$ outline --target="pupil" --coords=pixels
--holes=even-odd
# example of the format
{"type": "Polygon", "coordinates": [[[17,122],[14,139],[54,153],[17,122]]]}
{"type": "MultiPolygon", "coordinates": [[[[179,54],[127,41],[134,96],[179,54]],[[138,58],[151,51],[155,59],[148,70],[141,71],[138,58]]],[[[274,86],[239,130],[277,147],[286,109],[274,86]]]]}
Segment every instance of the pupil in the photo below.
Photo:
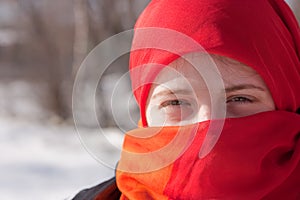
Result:
{"type": "Polygon", "coordinates": [[[237,97],[233,100],[236,101],[242,101],[244,99],[241,97],[237,97]]]}
{"type": "Polygon", "coordinates": [[[177,101],[172,101],[172,103],[170,104],[175,105],[180,105],[180,102],[176,100],[177,101]]]}

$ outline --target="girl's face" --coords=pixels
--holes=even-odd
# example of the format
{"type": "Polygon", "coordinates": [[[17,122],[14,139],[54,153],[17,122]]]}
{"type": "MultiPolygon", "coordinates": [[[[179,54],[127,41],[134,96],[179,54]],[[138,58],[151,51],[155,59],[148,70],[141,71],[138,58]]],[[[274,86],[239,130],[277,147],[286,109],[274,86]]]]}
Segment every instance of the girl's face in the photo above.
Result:
{"type": "MultiPolygon", "coordinates": [[[[157,76],[149,94],[146,111],[147,122],[149,126],[167,126],[186,125],[211,119],[211,96],[204,80],[196,69],[192,65],[181,58],[179,58],[169,65],[170,68],[164,68],[157,76]]],[[[225,87],[213,89],[215,101],[224,100],[224,91],[226,98],[226,118],[236,118],[250,115],[261,112],[275,110],[275,106],[269,90],[260,76],[251,68],[230,59],[213,56],[213,59],[218,68],[225,87]]]]}

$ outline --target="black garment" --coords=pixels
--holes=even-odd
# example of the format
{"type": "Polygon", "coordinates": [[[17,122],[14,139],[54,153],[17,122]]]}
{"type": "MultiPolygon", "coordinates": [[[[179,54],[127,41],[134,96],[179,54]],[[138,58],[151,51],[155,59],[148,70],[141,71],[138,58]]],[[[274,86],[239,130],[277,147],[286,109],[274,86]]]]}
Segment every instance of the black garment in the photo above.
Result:
{"type": "Polygon", "coordinates": [[[118,189],[116,184],[116,180],[115,177],[113,178],[108,180],[98,185],[91,188],[80,191],[72,200],[95,200],[96,196],[97,198],[97,200],[117,200],[120,198],[121,194],[121,193],[118,189]]]}

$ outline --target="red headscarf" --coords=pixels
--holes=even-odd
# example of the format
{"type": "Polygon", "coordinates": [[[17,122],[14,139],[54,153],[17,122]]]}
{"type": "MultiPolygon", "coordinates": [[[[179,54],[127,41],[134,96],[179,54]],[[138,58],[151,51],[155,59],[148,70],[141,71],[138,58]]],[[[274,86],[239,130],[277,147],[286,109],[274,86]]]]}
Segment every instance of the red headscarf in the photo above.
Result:
{"type": "Polygon", "coordinates": [[[300,199],[300,115],[296,114],[296,110],[300,108],[300,43],[299,26],[292,12],[283,0],[152,0],[137,21],[130,60],[131,77],[134,93],[140,108],[143,128],[136,129],[126,135],[122,154],[117,171],[117,184],[122,193],[121,199],[262,199],[300,199]],[[211,152],[205,158],[199,158],[199,152],[211,121],[180,127],[147,128],[147,122],[145,112],[148,95],[151,85],[160,70],[180,56],[190,52],[205,50],[209,53],[229,57],[250,66],[260,74],[271,92],[277,110],[234,119],[226,119],[222,133],[217,143],[211,152]]]}
{"type": "Polygon", "coordinates": [[[140,106],[142,123],[145,127],[147,123],[145,112],[146,103],[151,84],[146,84],[154,80],[159,70],[154,70],[149,64],[151,63],[165,66],[178,57],[172,53],[182,54],[198,50],[189,40],[180,41],[172,33],[156,34],[156,32],[151,30],[145,30],[145,28],[164,28],[173,30],[183,34],[199,43],[208,53],[216,54],[229,57],[239,61],[251,67],[259,73],[266,83],[270,90],[276,106],[278,110],[286,110],[295,112],[300,106],[300,37],[298,24],[291,10],[283,0],[175,0],[171,1],[165,0],[153,0],[143,12],[137,22],[135,28],[136,32],[134,37],[130,62],[131,78],[135,96],[140,106]],[[164,47],[168,46],[169,51],[158,49],[148,47],[164,47]],[[171,53],[169,49],[174,50],[171,53]],[[150,67],[142,67],[146,65],[150,67]]]}

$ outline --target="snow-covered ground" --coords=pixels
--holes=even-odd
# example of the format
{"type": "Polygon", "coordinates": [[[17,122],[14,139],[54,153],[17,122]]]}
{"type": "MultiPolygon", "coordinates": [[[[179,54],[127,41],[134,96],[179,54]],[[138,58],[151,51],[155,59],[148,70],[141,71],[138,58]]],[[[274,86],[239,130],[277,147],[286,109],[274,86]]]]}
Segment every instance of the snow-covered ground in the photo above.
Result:
{"type": "MultiPolygon", "coordinates": [[[[0,158],[1,162],[0,169],[0,200],[44,200],[65,199],[76,193],[81,189],[94,185],[114,175],[114,169],[106,166],[95,160],[87,151],[81,143],[74,126],[65,124],[61,125],[46,123],[45,124],[34,122],[22,121],[14,119],[0,118],[0,158]]],[[[96,130],[80,129],[80,134],[86,138],[97,147],[99,151],[106,155],[105,159],[109,159],[113,163],[118,160],[120,147],[122,142],[122,135],[118,129],[105,129],[104,132],[108,140],[96,130]]]]}

